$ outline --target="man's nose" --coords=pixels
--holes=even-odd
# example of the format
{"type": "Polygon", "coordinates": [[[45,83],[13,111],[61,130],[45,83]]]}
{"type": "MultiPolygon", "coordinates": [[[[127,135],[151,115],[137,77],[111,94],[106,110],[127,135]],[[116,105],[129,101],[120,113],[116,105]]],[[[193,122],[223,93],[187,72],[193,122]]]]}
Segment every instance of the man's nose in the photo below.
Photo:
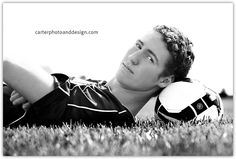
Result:
{"type": "Polygon", "coordinates": [[[137,65],[141,62],[140,61],[141,52],[139,51],[135,52],[133,54],[129,55],[129,59],[131,64],[133,65],[137,65]]]}

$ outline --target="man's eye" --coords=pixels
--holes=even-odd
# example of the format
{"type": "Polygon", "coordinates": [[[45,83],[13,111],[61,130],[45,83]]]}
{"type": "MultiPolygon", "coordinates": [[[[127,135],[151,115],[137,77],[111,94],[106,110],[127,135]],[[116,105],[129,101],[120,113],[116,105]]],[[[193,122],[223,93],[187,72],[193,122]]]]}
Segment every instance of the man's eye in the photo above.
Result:
{"type": "Polygon", "coordinates": [[[154,61],[152,57],[151,56],[147,56],[147,58],[150,62],[154,63],[154,61]]]}
{"type": "Polygon", "coordinates": [[[139,49],[142,49],[142,45],[141,45],[138,43],[136,43],[136,47],[139,49]]]}

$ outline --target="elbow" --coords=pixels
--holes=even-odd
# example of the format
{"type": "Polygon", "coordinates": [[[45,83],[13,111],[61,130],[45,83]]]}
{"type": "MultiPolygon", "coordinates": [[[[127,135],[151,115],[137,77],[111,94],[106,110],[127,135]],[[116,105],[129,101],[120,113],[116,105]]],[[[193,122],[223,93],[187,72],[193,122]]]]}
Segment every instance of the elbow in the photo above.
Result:
{"type": "Polygon", "coordinates": [[[14,61],[13,63],[13,60],[9,58],[5,58],[4,60],[3,58],[3,72],[2,70],[3,74],[3,81],[7,83],[8,83],[9,79],[13,77],[11,77],[12,75],[12,73],[11,73],[14,68],[15,70],[16,65],[14,61]]]}
{"type": "Polygon", "coordinates": [[[4,58],[3,61],[3,71],[8,69],[12,64],[13,66],[13,60],[10,58],[4,58]]]}
{"type": "Polygon", "coordinates": [[[7,79],[8,73],[10,71],[8,71],[11,64],[11,63],[10,59],[3,59],[3,81],[7,83],[7,79]]]}

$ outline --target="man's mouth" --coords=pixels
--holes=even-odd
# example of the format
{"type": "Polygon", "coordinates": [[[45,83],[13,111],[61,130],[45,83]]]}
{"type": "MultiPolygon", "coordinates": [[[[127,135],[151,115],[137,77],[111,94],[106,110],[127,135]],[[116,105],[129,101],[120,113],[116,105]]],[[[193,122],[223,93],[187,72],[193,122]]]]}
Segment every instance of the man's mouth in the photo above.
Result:
{"type": "Polygon", "coordinates": [[[135,73],[123,62],[122,65],[133,74],[135,73]]]}

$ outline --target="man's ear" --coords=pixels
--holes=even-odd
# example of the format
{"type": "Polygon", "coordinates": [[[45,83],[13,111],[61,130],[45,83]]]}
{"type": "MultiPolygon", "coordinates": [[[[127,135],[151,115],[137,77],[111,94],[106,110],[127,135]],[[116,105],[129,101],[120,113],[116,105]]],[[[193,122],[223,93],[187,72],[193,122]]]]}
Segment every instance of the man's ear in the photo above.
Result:
{"type": "Polygon", "coordinates": [[[171,76],[161,77],[160,76],[159,83],[159,87],[164,88],[173,82],[174,82],[175,78],[174,75],[169,75],[171,76]]]}

